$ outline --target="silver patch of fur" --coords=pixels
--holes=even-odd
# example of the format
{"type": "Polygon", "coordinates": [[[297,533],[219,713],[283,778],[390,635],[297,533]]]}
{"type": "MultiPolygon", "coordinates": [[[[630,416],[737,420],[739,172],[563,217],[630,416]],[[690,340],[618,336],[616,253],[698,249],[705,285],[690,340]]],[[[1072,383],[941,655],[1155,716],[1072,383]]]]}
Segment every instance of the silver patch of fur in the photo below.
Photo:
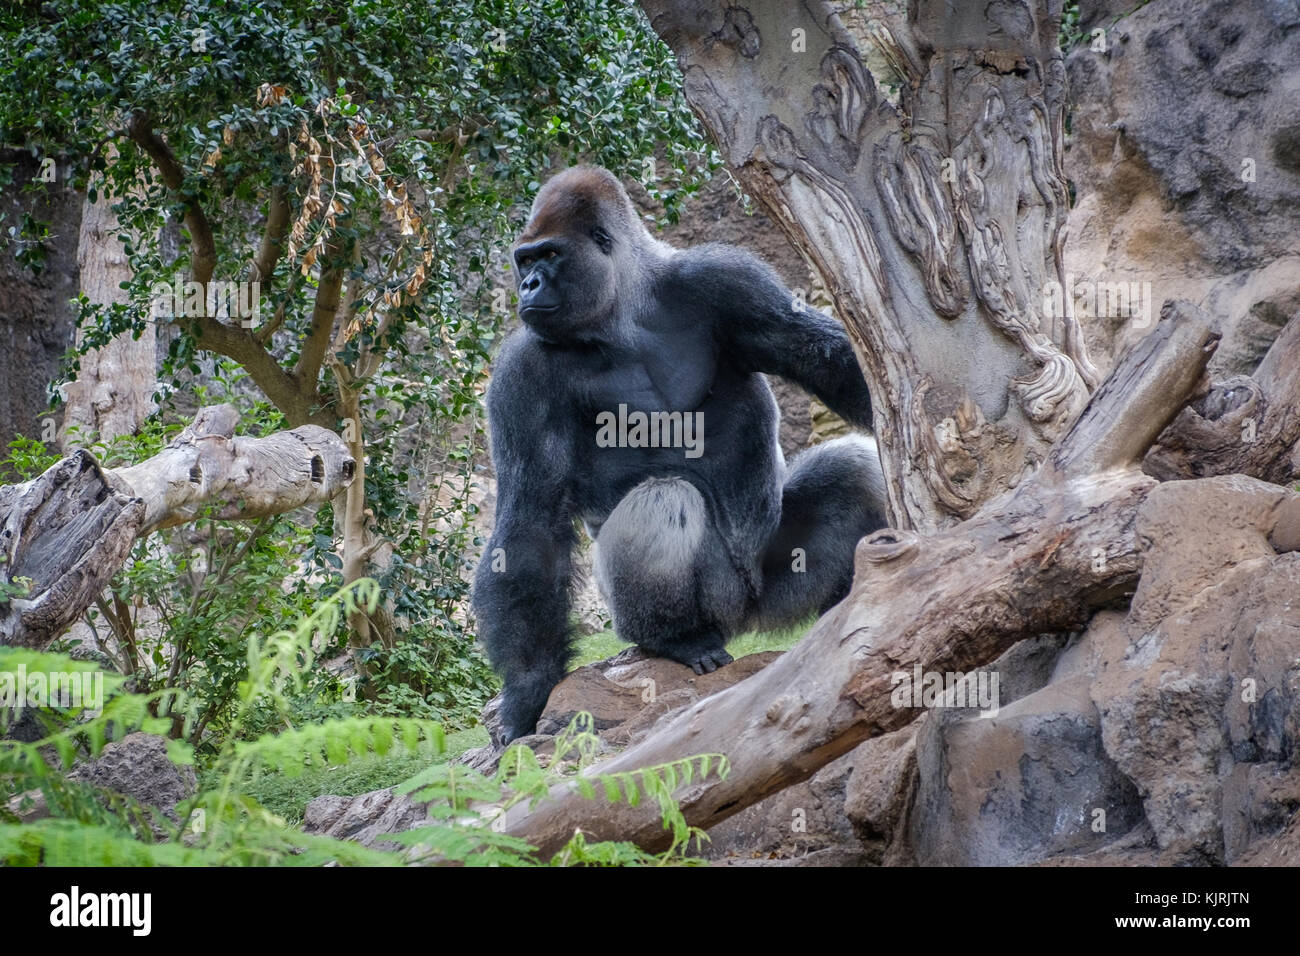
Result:
{"type": "Polygon", "coordinates": [[[626,575],[635,564],[635,576],[649,589],[680,586],[691,573],[707,526],[707,511],[703,497],[691,483],[679,478],[654,478],[641,482],[621,500],[603,524],[594,545],[594,562],[597,587],[608,603],[612,590],[612,562],[617,561],[626,575]]]}

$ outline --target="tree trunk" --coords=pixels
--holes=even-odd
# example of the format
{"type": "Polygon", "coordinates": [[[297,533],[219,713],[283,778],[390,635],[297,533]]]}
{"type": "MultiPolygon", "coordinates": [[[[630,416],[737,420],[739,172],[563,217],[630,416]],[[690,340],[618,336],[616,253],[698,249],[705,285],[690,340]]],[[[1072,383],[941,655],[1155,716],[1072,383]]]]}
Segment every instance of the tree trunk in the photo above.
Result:
{"type": "Polygon", "coordinates": [[[1292,320],[1281,332],[1252,376],[1235,376],[1217,384],[1204,397],[1183,410],[1153,448],[1144,465],[1146,472],[1162,480],[1183,479],[1242,473],[1282,485],[1300,481],[1300,322],[1292,320]]]}
{"type": "MultiPolygon", "coordinates": [[[[66,408],[63,427],[65,449],[89,444],[92,436],[104,441],[134,433],[154,408],[153,395],[156,385],[156,338],[153,323],[147,323],[138,338],[126,331],[102,348],[81,355],[77,378],[65,387],[66,408]]],[[[118,239],[120,227],[112,208],[112,201],[101,194],[96,201],[85,200],[79,238],[78,259],[81,294],[96,305],[129,304],[129,294],[121,286],[133,277],[122,243],[118,239]]]]}
{"type": "MultiPolygon", "coordinates": [[[[902,529],[877,532],[859,544],[853,592],[790,651],[754,676],[696,704],[618,756],[593,768],[600,773],[631,771],[702,753],[725,753],[733,768],[725,781],[713,776],[679,788],[676,796],[688,822],[705,829],[812,773],[864,740],[902,727],[920,715],[920,708],[894,699],[895,674],[967,672],[990,663],[1021,638],[1082,625],[1094,610],[1133,591],[1142,563],[1134,526],[1137,510],[1156,481],[1138,467],[1146,450],[1199,386],[1217,341],[1189,305],[1170,306],[1158,328],[1122,360],[1036,473],[956,527],[926,536],[902,529]]],[[[580,827],[590,839],[628,840],[655,850],[668,841],[653,800],[632,806],[582,798],[567,781],[533,810],[518,805],[506,816],[505,831],[539,846],[544,856],[559,849],[580,827]]]]}
{"type": "Polygon", "coordinates": [[[1065,295],[1060,310],[1045,309],[1044,292],[1064,280],[1060,253],[1067,198],[1062,159],[1064,64],[1057,44],[1060,3],[1005,6],[917,0],[905,22],[883,16],[845,26],[829,4],[754,0],[743,5],[702,3],[698,0],[642,0],[654,28],[678,54],[689,100],[747,191],[758,198],[823,277],[855,342],[874,396],[875,422],[890,488],[891,525],[928,531],[954,524],[1018,482],[1041,461],[1099,382],[1065,295]],[[864,46],[902,82],[898,104],[882,96],[863,59],[864,46]]]}
{"type": "MultiPolygon", "coordinates": [[[[362,426],[360,392],[351,386],[345,371],[336,366],[342,418],[345,424],[344,440],[356,465],[353,480],[335,502],[336,525],[341,531],[342,571],[344,583],[348,584],[377,571],[377,566],[391,558],[392,546],[385,538],[375,535],[372,530],[373,514],[367,506],[364,431],[362,426]]],[[[381,600],[372,613],[357,608],[349,617],[354,652],[366,648],[376,640],[390,648],[396,642],[395,623],[387,600],[381,600]]],[[[359,673],[370,675],[371,669],[363,656],[358,654],[355,658],[359,673]]],[[[368,681],[363,687],[363,694],[370,695],[374,689],[368,681]]]]}
{"type": "Polygon", "coordinates": [[[156,456],[133,466],[106,470],[84,449],[62,460],[34,480],[0,489],[0,643],[42,648],[61,634],[92,602],[124,562],[135,540],[156,530],[188,522],[208,512],[230,521],[257,518],[332,499],[351,483],[355,465],[344,442],[332,432],[311,424],[262,438],[234,437],[239,412],[224,404],[201,409],[192,424],[156,456]]]}

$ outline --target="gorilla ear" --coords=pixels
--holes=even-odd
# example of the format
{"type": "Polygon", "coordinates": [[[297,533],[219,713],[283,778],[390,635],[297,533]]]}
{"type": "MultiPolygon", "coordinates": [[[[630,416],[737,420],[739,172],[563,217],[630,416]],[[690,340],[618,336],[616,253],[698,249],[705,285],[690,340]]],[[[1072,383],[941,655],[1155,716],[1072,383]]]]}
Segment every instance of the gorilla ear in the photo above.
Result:
{"type": "Polygon", "coordinates": [[[612,237],[602,228],[598,226],[592,230],[591,235],[593,239],[604,253],[608,255],[612,250],[612,237]]]}

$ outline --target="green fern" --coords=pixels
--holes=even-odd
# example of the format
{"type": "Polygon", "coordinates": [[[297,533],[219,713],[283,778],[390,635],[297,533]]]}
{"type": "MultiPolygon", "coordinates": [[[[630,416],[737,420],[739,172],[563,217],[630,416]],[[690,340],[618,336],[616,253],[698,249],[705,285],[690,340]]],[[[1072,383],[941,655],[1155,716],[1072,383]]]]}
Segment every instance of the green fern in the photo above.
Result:
{"type": "MultiPolygon", "coordinates": [[[[712,773],[724,778],[730,769],[724,755],[703,754],[632,772],[605,774],[591,772],[602,747],[591,714],[581,712],[555,740],[554,752],[545,762],[526,746],[509,747],[491,779],[465,766],[435,762],[397,788],[428,807],[429,824],[390,838],[405,850],[370,849],[351,842],[301,832],[247,793],[262,773],[298,776],[306,769],[343,765],[359,757],[399,752],[439,755],[446,751],[443,729],[437,722],[383,717],[351,718],[293,727],[289,720],[291,698],[314,663],[313,639],[357,609],[374,609],[379,597],[378,585],[366,579],[342,589],[289,629],[249,643],[247,677],[240,684],[230,733],[220,741],[200,792],[177,807],[174,819],[126,797],[67,776],[75,760],[97,757],[105,743],[137,730],[165,735],[176,729],[172,720],[154,716],[159,710],[193,719],[193,710],[180,692],[129,693],[121,676],[105,674],[102,710],[94,714],[82,707],[48,711],[54,730],[37,742],[0,740],[0,865],[252,866],[386,865],[420,863],[510,866],[563,865],[655,865],[691,863],[687,850],[708,838],[687,823],[672,795],[678,787],[712,773]],[[626,842],[588,843],[580,832],[550,860],[539,860],[530,844],[499,830],[506,809],[527,800],[531,806],[565,782],[586,797],[637,804],[647,796],[655,801],[673,842],[664,853],[650,854],[626,842]],[[267,712],[278,715],[281,729],[246,741],[239,733],[247,720],[265,720],[267,712]],[[42,798],[48,818],[20,824],[20,816],[33,809],[42,798]]],[[[98,665],[24,649],[0,648],[0,672],[87,672],[98,665]]],[[[178,764],[194,763],[193,748],[181,740],[168,739],[169,756],[178,764]]]]}
{"type": "Polygon", "coordinates": [[[429,803],[431,818],[441,821],[441,827],[426,827],[400,835],[399,842],[419,847],[423,853],[414,859],[495,865],[537,865],[527,844],[494,830],[510,807],[526,801],[532,806],[549,795],[557,782],[566,782],[585,798],[594,800],[600,791],[608,801],[638,805],[645,796],[657,803],[665,829],[672,833],[670,848],[658,854],[647,853],[631,844],[614,842],[589,844],[580,831],[546,863],[550,865],[659,865],[694,862],[687,856],[693,842],[696,850],[709,838],[703,831],[688,824],[673,795],[678,787],[713,773],[724,779],[731,769],[725,755],[705,754],[629,772],[610,774],[588,773],[600,750],[591,713],[581,712],[555,740],[553,754],[545,768],[531,749],[521,745],[511,746],[501,757],[495,777],[489,778],[465,766],[433,765],[395,789],[417,802],[429,803]]]}

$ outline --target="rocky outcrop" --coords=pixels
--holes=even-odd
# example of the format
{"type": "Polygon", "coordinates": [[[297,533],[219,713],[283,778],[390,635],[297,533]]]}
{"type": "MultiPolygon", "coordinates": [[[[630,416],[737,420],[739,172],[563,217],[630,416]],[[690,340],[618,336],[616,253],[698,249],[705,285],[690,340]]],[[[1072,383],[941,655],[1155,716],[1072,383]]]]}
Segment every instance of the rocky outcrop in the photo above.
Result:
{"type": "Polygon", "coordinates": [[[388,850],[404,849],[402,845],[384,837],[428,824],[428,812],[425,806],[414,803],[406,796],[397,794],[392,787],[352,797],[328,795],[315,798],[307,805],[302,826],[305,832],[355,841],[369,847],[388,850]]]}
{"type": "Polygon", "coordinates": [[[176,805],[193,796],[198,786],[193,767],[173,764],[167,754],[165,737],[137,732],[105,745],[98,758],[75,767],[70,777],[126,796],[141,804],[157,808],[176,822],[176,805]]]}
{"type": "Polygon", "coordinates": [[[1075,193],[1064,258],[1065,270],[1082,284],[1101,283],[1101,299],[1113,283],[1149,283],[1148,319],[1108,313],[1084,320],[1090,351],[1098,365],[1106,364],[1152,327],[1162,301],[1169,298],[1188,298],[1221,320],[1224,339],[1212,363],[1213,372],[1250,374],[1286,321],[1300,312],[1300,119],[1294,109],[1294,86],[1300,66],[1300,8],[1259,0],[1158,0],[1146,4],[1109,0],[1085,0],[1080,5],[1085,38],[1067,57],[1071,115],[1065,165],[1075,193]]]}
{"type": "Polygon", "coordinates": [[[955,710],[931,713],[917,733],[917,795],[907,827],[917,864],[1206,864],[1265,861],[1265,846],[1287,847],[1300,803],[1300,770],[1295,763],[1300,683],[1300,615],[1293,603],[1300,584],[1300,552],[1286,534],[1300,496],[1264,482],[1234,476],[1160,485],[1143,508],[1136,531],[1146,550],[1143,577],[1128,612],[1104,611],[1069,641],[1024,642],[992,666],[1010,689],[995,716],[955,710]]]}
{"type": "Polygon", "coordinates": [[[1160,849],[1186,862],[1232,862],[1258,837],[1276,835],[1300,806],[1300,769],[1293,767],[1300,683],[1300,610],[1293,605],[1300,588],[1300,552],[1277,553],[1268,538],[1280,510],[1297,506],[1297,496],[1271,485],[1235,476],[1194,482],[1175,482],[1157,487],[1144,509],[1137,533],[1151,542],[1145,572],[1124,627],[1098,649],[1099,662],[1091,693],[1101,715],[1104,748],[1141,792],[1146,816],[1160,849]]]}
{"type": "Polygon", "coordinates": [[[44,164],[25,152],[6,151],[0,162],[14,162],[14,182],[0,195],[0,222],[18,234],[0,244],[0,400],[0,459],[7,454],[9,442],[18,434],[46,441],[47,450],[55,450],[56,416],[50,413],[46,385],[59,379],[61,358],[73,342],[76,317],[74,302],[78,289],[78,237],[84,197],[69,186],[64,165],[44,164]],[[22,234],[27,216],[49,224],[49,236],[40,240],[22,234]]]}

